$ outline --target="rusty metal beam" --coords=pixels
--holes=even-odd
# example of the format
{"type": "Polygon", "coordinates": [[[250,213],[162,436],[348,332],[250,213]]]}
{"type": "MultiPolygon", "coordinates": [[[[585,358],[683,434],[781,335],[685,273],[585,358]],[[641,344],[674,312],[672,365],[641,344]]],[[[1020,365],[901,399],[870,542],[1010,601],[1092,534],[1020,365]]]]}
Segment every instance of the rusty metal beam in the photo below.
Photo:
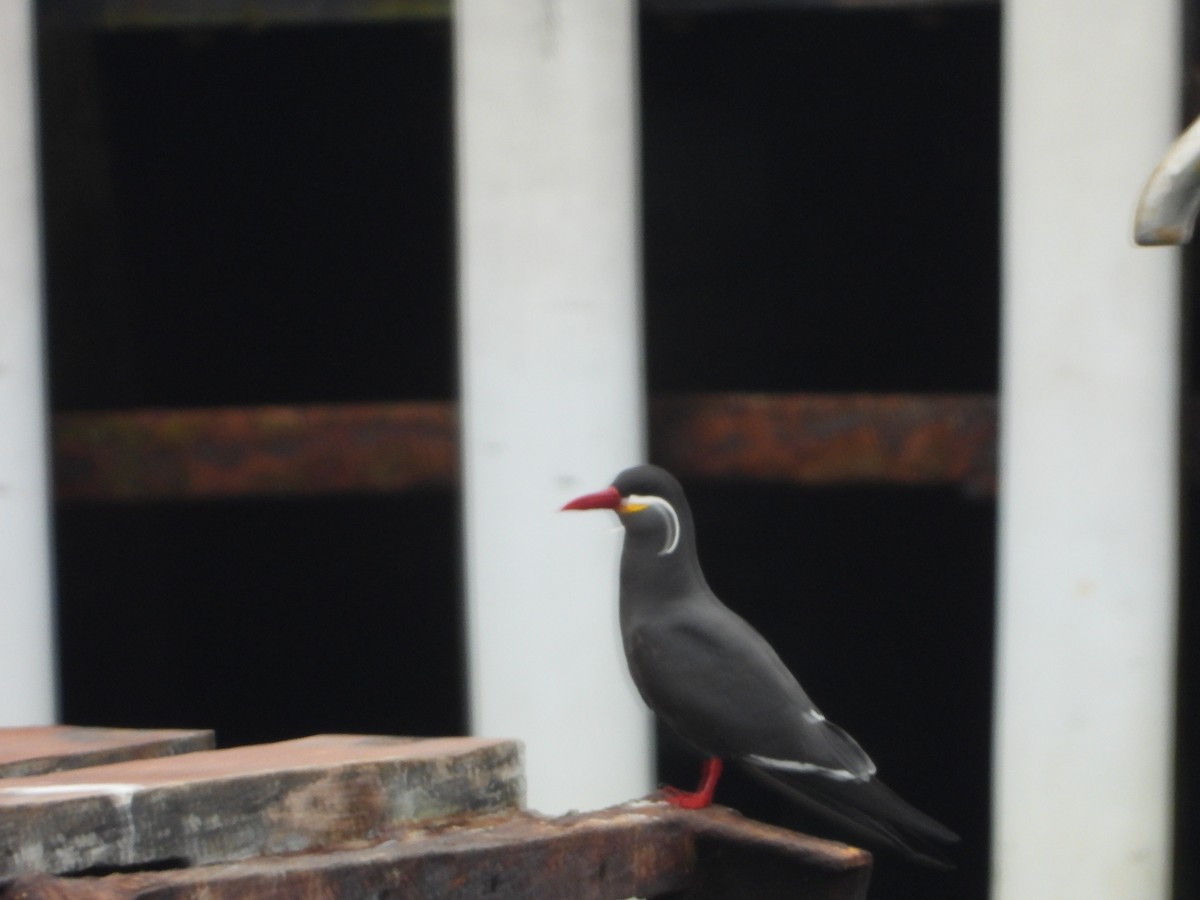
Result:
{"type": "Polygon", "coordinates": [[[999,7],[1001,0],[641,0],[640,6],[643,12],[696,14],[722,12],[832,10],[837,11],[851,11],[871,9],[882,10],[932,10],[962,7],[999,7]]]}
{"type": "MultiPolygon", "coordinates": [[[[448,19],[451,14],[451,0],[45,0],[38,8],[44,24],[115,30],[204,27],[261,27],[342,23],[380,23],[417,19],[448,19]]],[[[651,13],[697,13],[764,10],[792,10],[931,9],[967,6],[997,7],[1000,0],[641,0],[641,10],[651,13]]]]}
{"type": "Polygon", "coordinates": [[[258,858],[220,865],[64,879],[46,875],[25,876],[0,889],[1,900],[38,897],[50,900],[178,900],[263,897],[296,900],[337,896],[401,896],[459,898],[576,898],[592,900],[669,895],[680,900],[709,900],[716,897],[801,898],[808,900],[864,900],[871,871],[870,853],[749,820],[721,807],[685,812],[663,804],[640,801],[598,812],[547,818],[524,812],[490,818],[476,817],[377,835],[370,846],[330,847],[324,852],[258,858]]]}
{"type": "Polygon", "coordinates": [[[59,500],[131,500],[394,491],[452,484],[457,480],[457,425],[455,408],[447,403],[405,403],[372,405],[286,406],[175,410],[145,410],[60,414],[53,419],[54,475],[59,500]]]}
{"type": "Polygon", "coordinates": [[[696,477],[747,479],[820,485],[855,483],[933,484],[958,483],[973,491],[990,492],[995,484],[996,404],[992,396],[876,394],[821,395],[709,394],[666,398],[653,405],[652,455],[669,468],[696,477]]]}
{"type": "Polygon", "coordinates": [[[376,24],[417,19],[448,19],[452,0],[46,0],[38,6],[42,24],[112,30],[213,27],[256,28],[272,26],[354,23],[376,24]]]}
{"type": "MultiPolygon", "coordinates": [[[[456,484],[458,475],[458,429],[453,403],[417,403],[64,413],[54,417],[54,473],[59,500],[152,500],[235,496],[389,492],[456,484]]],[[[972,491],[990,491],[994,477],[996,426],[995,398],[987,395],[830,395],[707,394],[659,397],[651,406],[652,458],[684,476],[760,480],[817,485],[856,483],[959,484],[972,491]]]]}

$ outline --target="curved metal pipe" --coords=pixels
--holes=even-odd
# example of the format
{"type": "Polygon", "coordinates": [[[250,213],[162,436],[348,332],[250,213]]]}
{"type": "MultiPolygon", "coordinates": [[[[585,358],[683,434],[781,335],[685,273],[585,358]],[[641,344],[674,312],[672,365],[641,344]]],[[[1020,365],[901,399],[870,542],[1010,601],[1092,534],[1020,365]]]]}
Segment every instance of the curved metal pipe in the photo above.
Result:
{"type": "Polygon", "coordinates": [[[1191,239],[1197,214],[1200,210],[1200,118],[1197,118],[1175,141],[1149,179],[1140,197],[1135,218],[1134,235],[1137,244],[1145,246],[1180,245],[1188,243],[1191,239]]]}

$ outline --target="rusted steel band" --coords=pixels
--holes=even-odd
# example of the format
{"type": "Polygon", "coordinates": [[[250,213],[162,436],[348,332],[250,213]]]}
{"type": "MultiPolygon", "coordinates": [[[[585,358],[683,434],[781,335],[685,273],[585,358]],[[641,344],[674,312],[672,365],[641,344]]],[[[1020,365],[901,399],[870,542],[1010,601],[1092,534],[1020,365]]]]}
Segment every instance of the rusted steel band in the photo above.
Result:
{"type": "MultiPolygon", "coordinates": [[[[68,0],[47,0],[38,9],[43,22],[56,26],[86,27],[110,30],[134,30],[156,28],[235,27],[255,28],[295,25],[321,25],[333,23],[384,23],[409,20],[445,20],[451,17],[452,0],[242,0],[68,0]]],[[[920,10],[928,7],[965,6],[998,6],[998,0],[761,0],[752,6],[783,9],[856,10],[867,8],[920,10]]],[[[746,4],[737,0],[642,0],[640,5],[643,12],[701,14],[744,9],[746,4]]]]}
{"type": "MultiPolygon", "coordinates": [[[[140,500],[241,496],[396,492],[458,483],[458,437],[457,411],[453,403],[414,402],[383,404],[120,411],[59,414],[54,420],[54,470],[59,500],[140,500]]],[[[988,492],[995,481],[996,401],[988,395],[830,395],[706,394],[659,397],[651,405],[652,458],[683,476],[778,481],[818,485],[856,483],[959,484],[973,491],[988,492]]]]}
{"type": "Polygon", "coordinates": [[[856,483],[929,484],[958,483],[973,491],[988,492],[994,489],[997,418],[995,397],[987,395],[833,394],[710,394],[662,398],[653,405],[652,442],[654,460],[680,473],[698,477],[747,479],[820,485],[856,483]]]}
{"type": "Polygon", "coordinates": [[[41,22],[54,26],[85,27],[112,31],[171,28],[225,27],[262,28],[272,26],[305,25],[323,25],[341,23],[385,23],[399,21],[449,18],[451,0],[307,0],[301,3],[294,0],[124,0],[48,0],[39,10],[41,22]]]}
{"type": "Polygon", "coordinates": [[[121,500],[400,491],[455,483],[458,469],[458,433],[455,407],[446,403],[403,403],[368,405],[282,406],[211,409],[72,413],[55,416],[53,426],[55,494],[61,500],[121,500]]]}

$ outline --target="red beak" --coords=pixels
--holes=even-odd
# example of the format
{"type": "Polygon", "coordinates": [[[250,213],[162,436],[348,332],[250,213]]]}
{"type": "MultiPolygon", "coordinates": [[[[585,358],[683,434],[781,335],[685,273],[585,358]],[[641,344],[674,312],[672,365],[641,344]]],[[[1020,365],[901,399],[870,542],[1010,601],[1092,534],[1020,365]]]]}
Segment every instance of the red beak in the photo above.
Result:
{"type": "Polygon", "coordinates": [[[618,490],[614,487],[609,487],[601,491],[581,496],[563,505],[562,510],[618,509],[622,502],[622,498],[618,490]]]}

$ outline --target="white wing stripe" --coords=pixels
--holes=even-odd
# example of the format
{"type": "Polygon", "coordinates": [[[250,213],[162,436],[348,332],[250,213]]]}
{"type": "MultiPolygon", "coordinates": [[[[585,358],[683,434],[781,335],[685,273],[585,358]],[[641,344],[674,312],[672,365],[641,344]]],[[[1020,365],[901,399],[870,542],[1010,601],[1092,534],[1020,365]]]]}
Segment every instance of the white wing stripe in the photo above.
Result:
{"type": "Polygon", "coordinates": [[[815,764],[791,760],[783,760],[766,757],[750,753],[746,758],[750,762],[763,767],[780,771],[817,774],[839,781],[868,781],[874,770],[861,776],[845,769],[833,769],[815,764]]]}

